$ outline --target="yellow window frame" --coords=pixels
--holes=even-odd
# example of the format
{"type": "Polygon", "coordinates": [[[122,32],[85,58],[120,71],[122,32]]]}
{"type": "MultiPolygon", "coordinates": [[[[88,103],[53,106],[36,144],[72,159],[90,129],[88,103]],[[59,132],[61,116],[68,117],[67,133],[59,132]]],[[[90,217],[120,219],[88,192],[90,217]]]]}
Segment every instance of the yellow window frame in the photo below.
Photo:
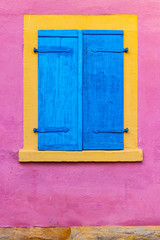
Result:
{"type": "Polygon", "coordinates": [[[135,162],[143,160],[143,156],[142,149],[138,149],[137,142],[137,85],[138,71],[137,58],[138,52],[137,29],[137,15],[24,15],[24,26],[23,39],[24,43],[23,58],[23,65],[24,69],[23,80],[24,91],[23,112],[24,110],[23,119],[24,148],[19,150],[19,161],[22,162],[135,162]],[[129,132],[124,134],[124,150],[102,151],[97,150],[87,151],[38,151],[38,134],[33,132],[33,128],[38,128],[38,55],[33,52],[33,48],[38,46],[38,30],[68,30],[66,29],[91,30],[124,30],[124,48],[129,48],[128,54],[124,54],[124,128],[129,128],[129,132]]]}

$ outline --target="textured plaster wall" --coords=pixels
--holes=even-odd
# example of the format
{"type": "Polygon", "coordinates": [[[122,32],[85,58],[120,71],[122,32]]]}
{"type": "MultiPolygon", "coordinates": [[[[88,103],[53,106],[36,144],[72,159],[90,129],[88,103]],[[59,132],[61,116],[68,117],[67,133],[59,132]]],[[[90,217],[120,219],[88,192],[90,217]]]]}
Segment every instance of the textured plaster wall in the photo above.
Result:
{"type": "Polygon", "coordinates": [[[0,226],[67,226],[90,225],[159,225],[160,220],[160,106],[160,16],[160,0],[107,0],[58,0],[11,0],[0,0],[0,7],[0,128],[0,226]],[[23,51],[23,14],[138,14],[138,41],[139,45],[138,68],[139,72],[138,77],[138,137],[139,147],[144,150],[144,161],[140,163],[118,163],[114,164],[108,163],[52,163],[48,164],[44,163],[39,164],[23,163],[18,163],[18,149],[23,148],[23,131],[22,127],[23,119],[23,51]]]}

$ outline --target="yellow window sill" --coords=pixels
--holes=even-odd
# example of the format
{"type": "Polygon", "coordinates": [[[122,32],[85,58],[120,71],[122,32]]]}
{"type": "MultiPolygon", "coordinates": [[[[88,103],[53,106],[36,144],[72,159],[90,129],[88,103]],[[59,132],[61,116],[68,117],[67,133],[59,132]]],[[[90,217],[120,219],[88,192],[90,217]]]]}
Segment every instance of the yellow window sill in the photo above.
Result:
{"type": "Polygon", "coordinates": [[[143,154],[142,149],[141,149],[135,148],[137,149],[127,149],[115,151],[45,151],[31,150],[27,150],[23,149],[19,150],[19,162],[141,162],[143,159],[143,154]]]}

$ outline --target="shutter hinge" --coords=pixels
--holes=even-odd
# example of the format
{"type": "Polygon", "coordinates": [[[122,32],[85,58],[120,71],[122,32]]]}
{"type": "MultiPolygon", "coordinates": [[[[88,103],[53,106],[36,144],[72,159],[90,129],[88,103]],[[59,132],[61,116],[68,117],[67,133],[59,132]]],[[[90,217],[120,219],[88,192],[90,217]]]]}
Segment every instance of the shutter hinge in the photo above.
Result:
{"type": "Polygon", "coordinates": [[[130,130],[127,128],[125,129],[119,129],[121,130],[117,129],[109,130],[105,129],[107,130],[103,129],[101,130],[99,129],[93,130],[92,132],[96,134],[101,133],[122,133],[127,132],[130,130]]]}
{"type": "Polygon", "coordinates": [[[117,50],[118,51],[114,50],[113,51],[109,50],[104,50],[98,49],[94,50],[92,49],[90,50],[94,53],[102,52],[113,53],[119,53],[128,52],[128,48],[125,48],[119,51],[117,50]]]}
{"type": "Polygon", "coordinates": [[[45,48],[42,48],[38,49],[34,48],[33,50],[36,54],[36,52],[43,53],[59,53],[63,52],[67,53],[71,52],[71,49],[69,48],[58,48],[60,49],[56,48],[49,48],[51,49],[47,48],[49,49],[45,48]]]}
{"type": "Polygon", "coordinates": [[[54,133],[60,132],[64,132],[65,133],[69,131],[69,128],[63,127],[57,128],[59,127],[55,127],[53,128],[48,128],[42,129],[34,128],[33,130],[34,132],[47,133],[51,132],[53,133],[56,132],[54,133]]]}

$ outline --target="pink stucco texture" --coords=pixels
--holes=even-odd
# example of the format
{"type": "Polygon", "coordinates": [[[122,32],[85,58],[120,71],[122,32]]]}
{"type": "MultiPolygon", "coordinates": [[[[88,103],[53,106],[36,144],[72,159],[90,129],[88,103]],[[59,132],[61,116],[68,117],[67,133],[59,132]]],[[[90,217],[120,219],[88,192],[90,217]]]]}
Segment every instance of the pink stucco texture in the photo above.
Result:
{"type": "Polygon", "coordinates": [[[48,226],[125,225],[160,225],[160,219],[160,0],[115,0],[78,0],[24,0],[0,0],[0,6],[0,226],[48,226]],[[138,14],[138,20],[138,133],[138,145],[144,152],[144,161],[140,163],[28,163],[18,163],[18,150],[23,147],[23,32],[23,14],[138,14]]]}

